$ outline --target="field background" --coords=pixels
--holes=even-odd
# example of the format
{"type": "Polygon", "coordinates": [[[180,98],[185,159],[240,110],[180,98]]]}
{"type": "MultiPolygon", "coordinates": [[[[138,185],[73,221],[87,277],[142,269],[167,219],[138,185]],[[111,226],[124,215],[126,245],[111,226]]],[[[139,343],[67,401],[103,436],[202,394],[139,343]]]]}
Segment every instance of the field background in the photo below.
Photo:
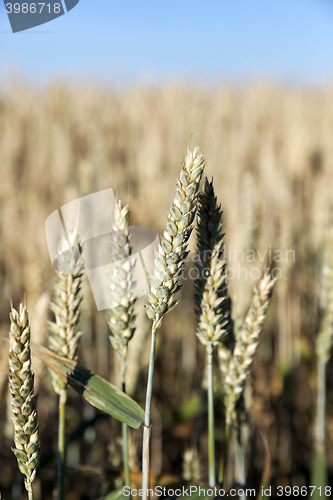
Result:
{"type": "MultiPolygon", "coordinates": [[[[157,87],[137,87],[115,90],[56,83],[36,90],[19,83],[0,91],[0,337],[7,338],[9,326],[9,295],[17,308],[26,292],[31,319],[33,342],[45,344],[47,337],[46,319],[51,317],[48,307],[55,275],[48,254],[44,229],[46,217],[63,205],[87,194],[111,187],[119,198],[130,203],[133,224],[150,226],[162,233],[182,160],[189,144],[207,151],[207,176],[213,177],[217,195],[224,211],[227,247],[231,256],[230,266],[236,270],[236,278],[229,281],[236,320],[240,321],[247,309],[256,280],[244,275],[254,267],[262,269],[264,262],[242,262],[240,251],[282,250],[283,262],[278,263],[283,276],[277,283],[253,371],[253,401],[250,426],[249,455],[249,486],[258,487],[262,474],[271,466],[272,485],[309,485],[312,459],[316,379],[315,337],[318,327],[318,302],[320,294],[320,267],[332,219],[333,165],[333,90],[255,84],[233,88],[226,86],[205,90],[174,84],[157,87]],[[294,250],[295,259],[286,259],[286,250],[294,250]],[[237,279],[238,263],[244,269],[237,279]]],[[[153,475],[159,478],[158,484],[178,481],[182,475],[184,452],[199,442],[205,480],[206,462],[206,431],[203,376],[204,370],[204,351],[195,336],[196,327],[192,303],[193,283],[187,278],[180,294],[180,305],[166,320],[158,336],[152,419],[153,475]]],[[[117,485],[121,476],[120,424],[91,407],[70,391],[68,410],[68,500],[100,498],[117,485]]],[[[35,499],[51,499],[55,475],[57,427],[57,398],[53,392],[49,374],[34,357],[42,449],[41,464],[36,478],[35,499]]],[[[80,360],[92,370],[119,385],[118,363],[109,345],[105,311],[97,312],[89,287],[85,283],[80,360]]],[[[3,340],[0,351],[0,490],[5,498],[20,498],[21,478],[11,452],[12,430],[7,405],[7,348],[3,340]]],[[[142,312],[144,300],[138,300],[138,329],[129,349],[128,390],[143,407],[148,363],[149,323],[142,312]]],[[[333,371],[331,363],[328,368],[327,423],[327,450],[331,486],[333,482],[333,371]]],[[[132,431],[131,464],[134,479],[139,481],[141,431],[132,431]]],[[[223,406],[216,400],[217,439],[221,439],[223,428],[223,406]]],[[[192,236],[191,249],[196,246],[192,236]]]]}

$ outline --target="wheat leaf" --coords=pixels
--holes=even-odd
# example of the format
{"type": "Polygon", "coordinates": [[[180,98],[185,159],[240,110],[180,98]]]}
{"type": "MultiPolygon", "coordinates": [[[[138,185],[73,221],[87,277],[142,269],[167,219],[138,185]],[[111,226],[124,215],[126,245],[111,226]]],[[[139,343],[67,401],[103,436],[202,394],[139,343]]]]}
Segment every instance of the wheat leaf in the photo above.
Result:
{"type": "Polygon", "coordinates": [[[55,354],[47,348],[36,345],[32,345],[32,351],[38,357],[66,383],[67,383],[76,391],[80,394],[92,405],[131,427],[138,429],[144,425],[144,410],[131,398],[116,387],[101,377],[80,365],[75,361],[66,359],[55,354]]]}

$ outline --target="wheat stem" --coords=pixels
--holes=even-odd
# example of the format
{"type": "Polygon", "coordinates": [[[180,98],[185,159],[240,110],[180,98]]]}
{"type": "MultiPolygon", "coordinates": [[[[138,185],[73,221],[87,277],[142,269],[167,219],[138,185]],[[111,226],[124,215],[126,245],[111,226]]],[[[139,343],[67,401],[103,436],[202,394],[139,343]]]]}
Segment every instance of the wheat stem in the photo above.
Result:
{"type": "Polygon", "coordinates": [[[58,480],[57,478],[58,486],[58,500],[63,500],[65,497],[64,480],[65,458],[66,454],[65,441],[65,413],[66,401],[59,397],[58,411],[59,409],[58,432],[58,468],[57,472],[58,480]]]}
{"type": "Polygon", "coordinates": [[[243,494],[240,495],[239,500],[245,500],[244,488],[246,488],[245,456],[244,449],[241,437],[241,425],[236,430],[236,442],[237,462],[238,466],[237,475],[237,482],[243,490],[243,494]]]}
{"type": "MultiPolygon", "coordinates": [[[[123,456],[124,474],[125,486],[131,487],[131,482],[129,462],[128,433],[128,426],[124,423],[122,423],[122,438],[123,456]]],[[[121,375],[122,381],[122,389],[125,394],[126,392],[125,373],[123,370],[121,375]]]]}
{"type": "Polygon", "coordinates": [[[325,437],[325,419],[326,397],[326,363],[323,358],[319,358],[318,362],[317,371],[318,380],[317,401],[317,414],[316,437],[318,446],[320,449],[324,447],[325,437]]]}
{"type": "Polygon", "coordinates": [[[221,458],[220,456],[219,471],[218,480],[218,484],[223,487],[224,485],[224,480],[227,461],[228,455],[228,451],[230,435],[230,426],[226,424],[225,429],[224,435],[223,452],[221,458]]]}
{"type": "Polygon", "coordinates": [[[150,436],[151,414],[152,394],[153,386],[154,366],[156,343],[156,334],[157,330],[152,327],[151,334],[151,343],[149,361],[149,367],[147,387],[146,397],[145,416],[145,423],[143,444],[142,467],[142,482],[143,498],[145,499],[149,498],[148,490],[150,486],[150,436]]]}
{"type": "Polygon", "coordinates": [[[318,357],[317,372],[317,406],[315,442],[315,456],[313,474],[312,483],[316,486],[326,486],[328,481],[327,470],[325,444],[325,424],[326,402],[326,359],[322,356],[318,357]]]}
{"type": "Polygon", "coordinates": [[[320,310],[321,314],[320,329],[316,340],[317,366],[317,399],[315,437],[315,457],[313,471],[313,484],[317,486],[322,486],[327,485],[327,467],[326,462],[325,439],[326,434],[325,429],[326,397],[326,365],[329,360],[333,336],[333,235],[330,231],[327,243],[322,271],[321,295],[320,300],[320,310]]]}
{"type": "Polygon", "coordinates": [[[209,342],[206,347],[207,357],[207,369],[208,391],[208,445],[209,467],[209,486],[214,488],[216,484],[216,476],[215,453],[215,441],[214,418],[214,397],[213,374],[213,345],[209,342]]]}

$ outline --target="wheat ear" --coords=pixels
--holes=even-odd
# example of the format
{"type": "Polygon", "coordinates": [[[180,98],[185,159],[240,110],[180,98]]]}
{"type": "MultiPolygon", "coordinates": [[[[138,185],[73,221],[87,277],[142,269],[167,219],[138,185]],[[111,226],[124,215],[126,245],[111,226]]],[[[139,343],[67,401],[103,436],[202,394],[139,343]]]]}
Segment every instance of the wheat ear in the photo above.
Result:
{"type": "Polygon", "coordinates": [[[196,315],[198,323],[197,336],[202,344],[206,347],[207,363],[208,397],[208,445],[209,467],[209,485],[215,488],[216,480],[215,451],[214,418],[213,357],[214,348],[226,334],[230,321],[230,313],[228,305],[227,289],[226,260],[224,260],[224,233],[222,221],[222,211],[214,193],[213,182],[209,182],[205,177],[203,191],[199,197],[197,217],[197,252],[198,262],[196,266],[198,277],[195,281],[196,294],[195,295],[196,315]]]}
{"type": "Polygon", "coordinates": [[[146,307],[147,315],[153,322],[151,336],[151,343],[148,378],[146,398],[145,423],[143,439],[143,462],[142,481],[143,499],[147,499],[149,484],[149,455],[150,433],[150,420],[156,337],[156,331],[160,328],[165,315],[175,308],[179,302],[174,300],[176,293],[182,288],[180,283],[184,267],[184,262],[188,254],[187,247],[189,238],[192,231],[192,225],[195,217],[199,187],[205,164],[204,154],[199,154],[199,148],[195,148],[193,152],[188,151],[181,168],[180,177],[176,186],[175,198],[168,213],[166,227],[158,250],[155,254],[154,267],[154,275],[148,274],[150,285],[150,291],[145,292],[149,303],[146,307]]]}
{"type": "Polygon", "coordinates": [[[235,407],[244,389],[246,380],[250,372],[252,363],[256,353],[259,342],[261,332],[269,305],[272,292],[276,279],[272,277],[269,273],[266,273],[261,280],[258,287],[254,289],[254,296],[249,310],[240,331],[237,333],[235,345],[232,356],[230,361],[227,375],[225,379],[225,395],[226,417],[226,425],[230,426],[232,422],[236,422],[235,415],[235,407]]]}
{"type": "MultiPolygon", "coordinates": [[[[48,338],[50,349],[54,351],[57,355],[70,359],[74,359],[76,355],[78,347],[78,342],[83,332],[76,331],[80,318],[82,297],[80,293],[83,273],[83,263],[81,255],[81,250],[76,231],[70,238],[71,249],[63,252],[61,256],[64,259],[60,261],[56,279],[53,288],[53,300],[49,305],[55,316],[55,321],[49,321],[48,324],[50,334],[48,338]]],[[[66,403],[67,395],[67,385],[53,372],[51,372],[53,385],[62,402],[66,403]]],[[[60,246],[62,250],[66,248],[64,242],[61,242],[60,246]]]]}
{"type": "Polygon", "coordinates": [[[322,271],[320,304],[321,318],[319,332],[316,339],[316,350],[317,356],[323,360],[326,364],[329,358],[333,339],[333,233],[330,237],[329,243],[326,249],[322,271]]]}
{"type": "Polygon", "coordinates": [[[33,492],[32,483],[36,475],[36,470],[40,452],[38,423],[36,406],[37,398],[34,394],[34,376],[31,369],[30,332],[30,326],[26,303],[20,305],[19,312],[12,307],[10,315],[9,350],[9,386],[14,427],[14,440],[15,446],[12,450],[17,459],[19,469],[25,477],[25,487],[28,493],[29,499],[33,499],[33,492]]]}
{"type": "MultiPolygon", "coordinates": [[[[131,231],[129,226],[130,214],[128,206],[122,208],[121,201],[118,201],[115,211],[111,237],[111,256],[113,264],[112,272],[109,276],[110,284],[110,292],[111,306],[109,310],[109,319],[108,324],[111,334],[109,337],[112,346],[115,350],[121,362],[121,372],[122,390],[126,393],[126,385],[125,381],[127,362],[128,342],[133,337],[135,329],[134,325],[136,317],[134,311],[135,300],[133,298],[133,269],[136,262],[131,257],[132,253],[131,238],[131,231]]],[[[128,429],[127,424],[122,423],[123,445],[123,458],[125,481],[126,486],[131,486],[130,476],[128,442],[128,429]]]]}
{"type": "MultiPolygon", "coordinates": [[[[80,293],[83,273],[83,263],[81,255],[81,248],[76,229],[69,237],[69,242],[72,247],[68,250],[68,242],[61,240],[59,247],[59,270],[53,288],[54,295],[50,307],[56,317],[54,322],[48,322],[50,334],[48,338],[50,348],[58,355],[70,359],[74,359],[77,352],[79,338],[81,337],[82,332],[76,330],[80,319],[82,298],[80,293]]],[[[65,496],[64,489],[65,447],[65,408],[67,397],[67,385],[52,371],[50,371],[55,392],[59,395],[59,418],[58,441],[58,499],[63,500],[65,496]]]]}

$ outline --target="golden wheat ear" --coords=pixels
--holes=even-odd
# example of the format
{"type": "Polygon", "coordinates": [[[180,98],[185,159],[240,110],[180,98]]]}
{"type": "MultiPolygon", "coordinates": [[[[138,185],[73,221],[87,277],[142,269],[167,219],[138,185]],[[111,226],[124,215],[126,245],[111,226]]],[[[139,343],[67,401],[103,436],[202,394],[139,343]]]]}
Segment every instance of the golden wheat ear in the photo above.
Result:
{"type": "MultiPolygon", "coordinates": [[[[63,252],[63,258],[60,262],[59,267],[53,287],[53,299],[50,304],[50,308],[54,314],[56,320],[48,322],[49,333],[48,341],[50,349],[58,355],[71,359],[75,359],[78,347],[78,342],[83,332],[77,331],[81,313],[81,303],[82,301],[81,290],[83,274],[83,263],[77,233],[73,234],[70,240],[72,247],[72,251],[63,252]]],[[[66,385],[55,373],[51,371],[52,381],[55,392],[59,395],[62,403],[65,404],[67,397],[67,390],[66,385]]]]}
{"type": "Polygon", "coordinates": [[[261,280],[257,288],[254,289],[254,294],[251,305],[242,326],[240,330],[236,335],[236,340],[232,355],[230,359],[228,371],[225,380],[225,386],[226,425],[230,425],[235,418],[235,407],[244,389],[247,378],[251,370],[252,363],[256,353],[260,338],[260,336],[270,302],[272,293],[276,280],[267,272],[261,280]]]}
{"type": "Polygon", "coordinates": [[[135,262],[132,256],[131,236],[132,236],[129,224],[130,216],[128,205],[122,207],[120,199],[116,206],[111,236],[111,242],[112,272],[109,277],[110,285],[109,293],[111,306],[109,309],[109,317],[108,324],[110,331],[110,341],[120,360],[121,366],[122,383],[125,384],[125,376],[127,361],[128,344],[135,332],[135,316],[134,312],[135,300],[133,297],[134,284],[133,279],[133,273],[135,262]]]}
{"type": "Polygon", "coordinates": [[[14,440],[15,446],[12,450],[17,459],[19,469],[25,477],[25,487],[29,495],[29,499],[33,497],[32,483],[35,478],[40,451],[38,421],[36,405],[38,397],[34,395],[34,377],[31,368],[30,333],[29,318],[25,299],[24,304],[20,304],[19,312],[12,307],[10,315],[9,350],[8,356],[9,360],[9,386],[12,414],[12,418],[14,426],[14,440]]]}

